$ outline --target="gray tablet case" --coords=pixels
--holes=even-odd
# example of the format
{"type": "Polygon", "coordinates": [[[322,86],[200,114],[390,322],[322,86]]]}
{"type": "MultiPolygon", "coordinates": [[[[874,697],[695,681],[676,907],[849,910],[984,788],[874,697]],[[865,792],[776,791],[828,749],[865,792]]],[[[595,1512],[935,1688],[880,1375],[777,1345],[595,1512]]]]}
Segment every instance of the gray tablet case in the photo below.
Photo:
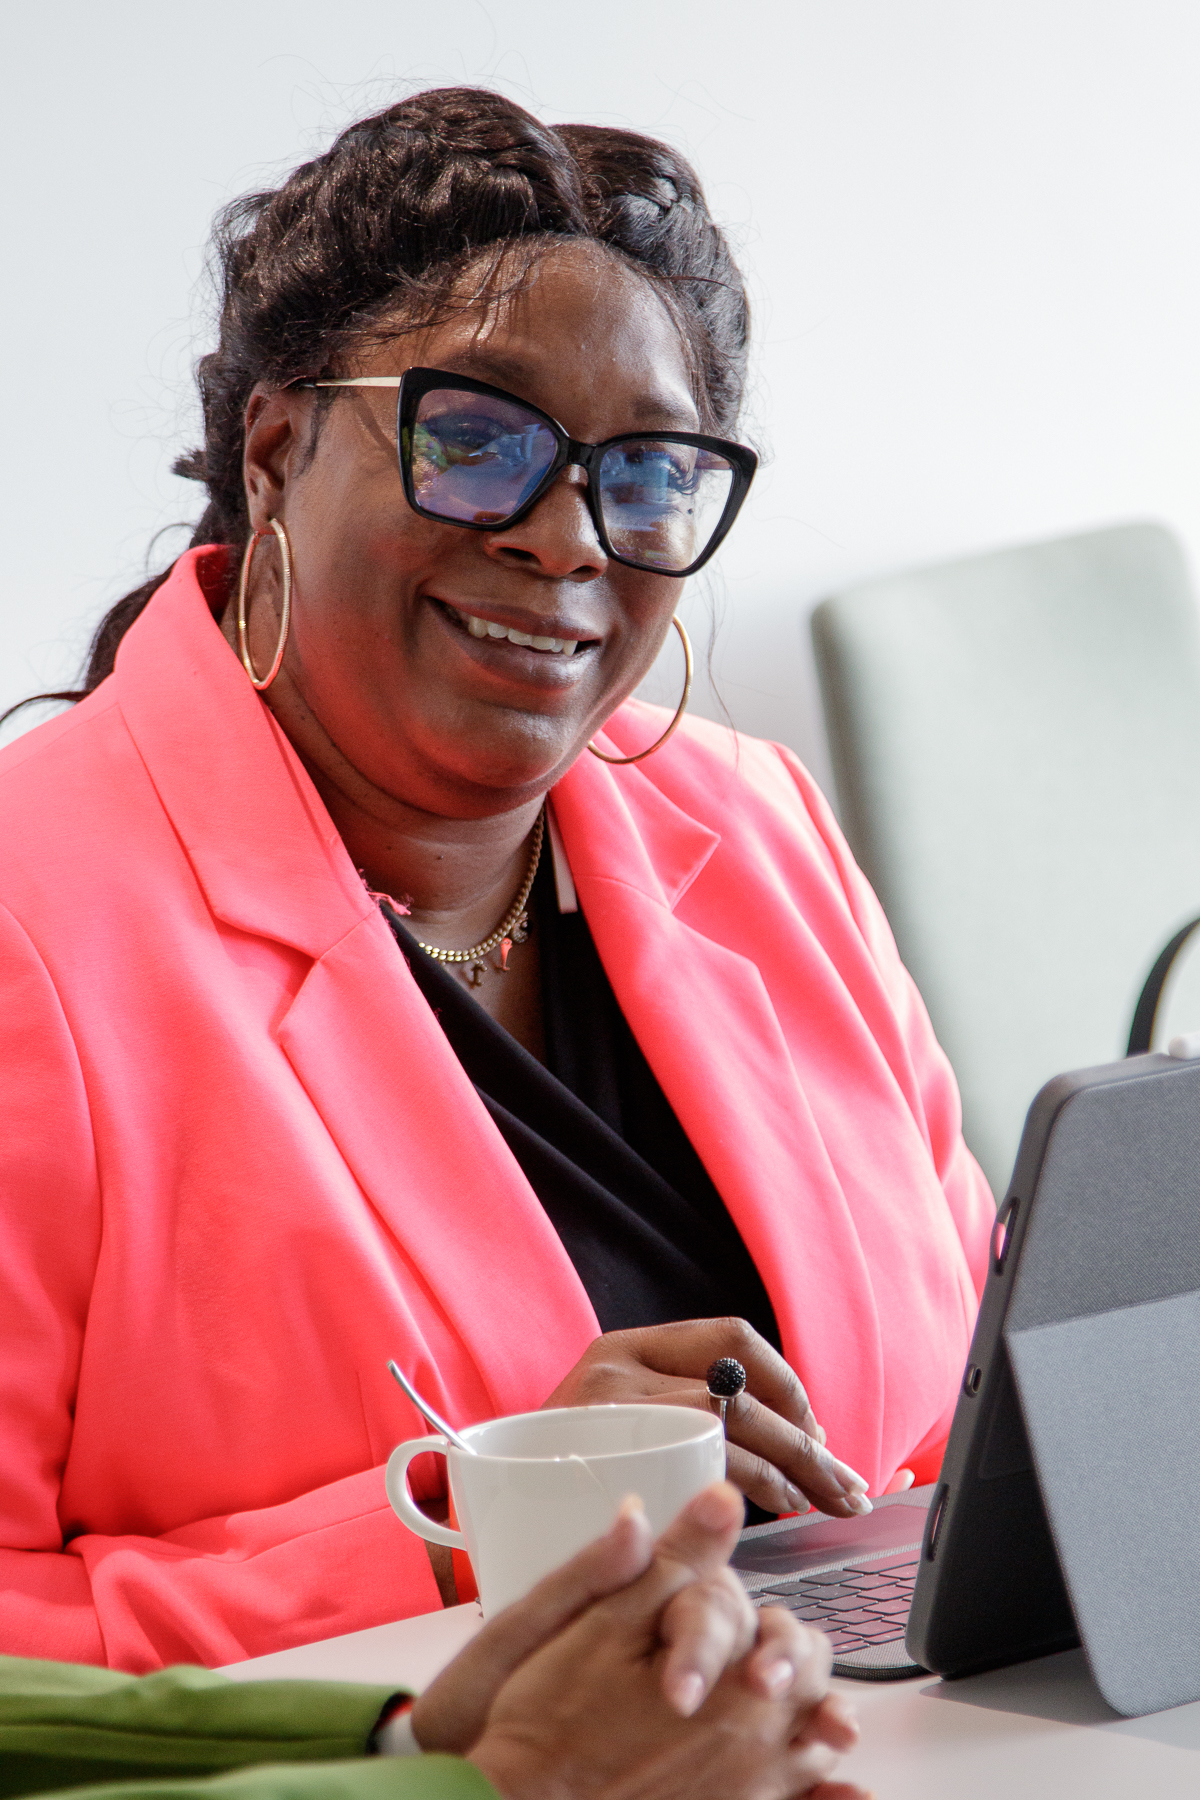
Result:
{"type": "Polygon", "coordinates": [[[1057,1078],[1041,1090],[1029,1113],[1011,1186],[997,1217],[987,1284],[938,1490],[931,1506],[906,1640],[914,1661],[949,1677],[1082,1643],[1101,1694],[1119,1714],[1137,1715],[1200,1698],[1200,1062],[1147,1055],[1057,1078]]]}

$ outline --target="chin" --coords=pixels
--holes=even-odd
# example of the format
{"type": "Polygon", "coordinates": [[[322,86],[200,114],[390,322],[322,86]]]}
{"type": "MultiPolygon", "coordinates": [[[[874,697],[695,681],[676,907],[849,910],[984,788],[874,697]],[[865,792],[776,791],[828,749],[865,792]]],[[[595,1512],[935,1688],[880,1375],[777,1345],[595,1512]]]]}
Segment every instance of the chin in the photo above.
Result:
{"type": "Polygon", "coordinates": [[[494,807],[482,806],[481,811],[507,811],[545,792],[570,766],[586,746],[586,740],[572,736],[565,743],[558,729],[539,732],[501,732],[477,737],[467,746],[462,737],[445,747],[444,755],[437,758],[453,785],[468,788],[495,801],[494,807]]]}

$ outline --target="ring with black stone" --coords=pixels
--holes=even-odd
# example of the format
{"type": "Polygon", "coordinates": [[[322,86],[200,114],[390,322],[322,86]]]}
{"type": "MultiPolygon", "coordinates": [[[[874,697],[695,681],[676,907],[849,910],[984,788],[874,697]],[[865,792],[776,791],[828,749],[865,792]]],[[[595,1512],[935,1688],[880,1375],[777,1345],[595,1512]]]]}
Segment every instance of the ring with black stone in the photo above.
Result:
{"type": "Polygon", "coordinates": [[[709,1398],[720,1418],[724,1430],[728,1412],[745,1388],[747,1379],[744,1367],[734,1358],[725,1356],[717,1359],[710,1365],[706,1375],[707,1391],[709,1398]]]}

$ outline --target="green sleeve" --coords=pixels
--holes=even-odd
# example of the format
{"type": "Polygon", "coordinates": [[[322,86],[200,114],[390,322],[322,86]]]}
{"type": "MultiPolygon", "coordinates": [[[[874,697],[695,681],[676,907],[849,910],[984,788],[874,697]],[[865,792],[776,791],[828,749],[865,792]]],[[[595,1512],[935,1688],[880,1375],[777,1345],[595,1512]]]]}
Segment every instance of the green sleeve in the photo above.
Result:
{"type": "MultiPolygon", "coordinates": [[[[209,1670],[183,1666],[140,1677],[105,1669],[0,1656],[0,1796],[22,1795],[99,1782],[135,1782],[130,1791],[141,1793],[148,1777],[152,1792],[176,1792],[174,1777],[199,1777],[261,1764],[309,1763],[363,1757],[369,1735],[395,1687],[300,1681],[234,1682],[209,1670]]],[[[307,1794],[322,1792],[316,1770],[307,1794]]],[[[371,1759],[369,1767],[401,1759],[371,1759]]]]}
{"type": "Polygon", "coordinates": [[[58,1791],[44,1800],[499,1800],[497,1792],[473,1764],[455,1756],[430,1755],[408,1758],[371,1758],[316,1764],[289,1763],[255,1767],[199,1781],[161,1777],[58,1791]]]}

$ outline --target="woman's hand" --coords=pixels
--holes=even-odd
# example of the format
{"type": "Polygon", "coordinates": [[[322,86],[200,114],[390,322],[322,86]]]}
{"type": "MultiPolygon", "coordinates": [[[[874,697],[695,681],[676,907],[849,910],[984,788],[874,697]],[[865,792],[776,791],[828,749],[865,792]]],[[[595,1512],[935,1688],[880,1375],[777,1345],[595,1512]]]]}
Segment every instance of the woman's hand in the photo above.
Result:
{"type": "MultiPolygon", "coordinates": [[[[825,1787],[838,1756],[854,1744],[857,1729],[841,1701],[827,1692],[831,1655],[828,1641],[778,1609],[754,1615],[743,1592],[711,1563],[720,1538],[733,1547],[741,1501],[726,1483],[698,1497],[659,1543],[649,1568],[623,1590],[595,1602],[521,1663],[496,1694],[470,1758],[508,1800],[720,1800],[779,1800],[816,1792],[825,1800],[863,1800],[855,1787],[825,1787]]],[[[629,1513],[606,1543],[611,1575],[622,1555],[636,1561],[641,1553],[629,1513]]],[[[594,1585],[597,1567],[582,1569],[587,1553],[569,1566],[586,1587],[594,1585]]],[[[427,1748],[426,1722],[414,1711],[414,1731],[427,1748]]]]}
{"type": "MultiPolygon", "coordinates": [[[[412,1719],[415,1736],[424,1749],[465,1754],[480,1736],[494,1699],[514,1671],[596,1602],[629,1586],[649,1569],[656,1556],[673,1571],[677,1589],[667,1601],[659,1623],[659,1638],[665,1649],[660,1676],[663,1693],[683,1717],[698,1708],[730,1661],[743,1657],[755,1645],[760,1619],[727,1563],[742,1525],[742,1500],[728,1483],[720,1483],[695,1497],[655,1546],[645,1513],[636,1498],[626,1502],[611,1530],[487,1624],[415,1703],[412,1719]]],[[[760,1658],[750,1668],[754,1680],[760,1658]]]]}
{"type": "Polygon", "coordinates": [[[805,1511],[809,1502],[835,1517],[870,1512],[866,1481],[825,1449],[825,1434],[815,1419],[802,1384],[784,1359],[743,1320],[731,1318],[682,1322],[605,1334],[596,1340],[543,1405],[550,1407],[637,1402],[680,1405],[710,1410],[705,1373],[718,1356],[733,1356],[746,1368],[747,1388],[727,1412],[727,1476],[748,1498],[770,1513],[805,1511]]]}

